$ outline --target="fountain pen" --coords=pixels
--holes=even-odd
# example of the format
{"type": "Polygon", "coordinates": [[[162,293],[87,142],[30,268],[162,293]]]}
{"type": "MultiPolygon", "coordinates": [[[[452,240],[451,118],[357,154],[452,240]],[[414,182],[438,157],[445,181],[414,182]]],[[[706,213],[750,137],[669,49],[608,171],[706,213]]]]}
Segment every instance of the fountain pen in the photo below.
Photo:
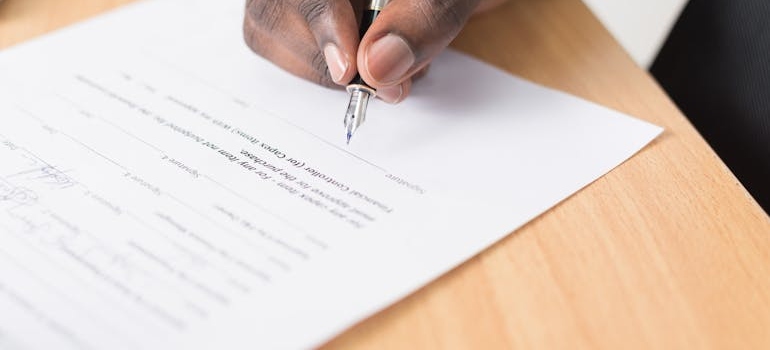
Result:
{"type": "MultiPolygon", "coordinates": [[[[347,87],[350,97],[348,106],[344,121],[346,131],[347,143],[349,144],[352,137],[365,120],[368,105],[370,98],[376,96],[376,90],[365,83],[358,73],[347,87]]],[[[367,31],[379,14],[389,1],[387,0],[370,0],[365,8],[361,21],[359,33],[360,38],[363,38],[367,31]]]]}

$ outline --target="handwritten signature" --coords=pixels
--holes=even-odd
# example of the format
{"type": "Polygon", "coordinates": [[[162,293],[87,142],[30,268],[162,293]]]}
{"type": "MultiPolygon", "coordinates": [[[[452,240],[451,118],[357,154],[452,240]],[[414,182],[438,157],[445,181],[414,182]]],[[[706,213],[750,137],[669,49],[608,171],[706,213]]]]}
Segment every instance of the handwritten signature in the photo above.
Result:
{"type": "Polygon", "coordinates": [[[38,182],[42,183],[44,185],[51,186],[57,189],[64,189],[75,186],[77,183],[64,172],[48,164],[44,164],[42,165],[36,165],[35,167],[12,174],[6,176],[6,179],[22,180],[38,182]]]}
{"type": "Polygon", "coordinates": [[[36,193],[28,189],[22,187],[18,187],[13,185],[1,178],[0,179],[0,202],[9,202],[22,205],[29,204],[36,202],[38,198],[36,193]]]}

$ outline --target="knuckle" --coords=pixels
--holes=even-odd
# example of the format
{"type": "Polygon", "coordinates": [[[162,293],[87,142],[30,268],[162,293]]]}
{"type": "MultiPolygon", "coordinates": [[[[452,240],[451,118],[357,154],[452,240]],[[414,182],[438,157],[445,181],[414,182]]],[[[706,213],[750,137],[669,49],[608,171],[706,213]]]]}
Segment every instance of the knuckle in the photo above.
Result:
{"type": "Polygon", "coordinates": [[[330,11],[330,4],[328,0],[301,0],[298,4],[297,10],[300,15],[305,19],[308,24],[312,25],[317,22],[322,16],[330,11]]]}
{"type": "Polygon", "coordinates": [[[263,52],[263,46],[259,37],[258,32],[254,26],[253,21],[248,17],[244,20],[243,29],[243,36],[244,40],[247,45],[251,50],[261,56],[263,52]]]}
{"type": "Polygon", "coordinates": [[[472,6],[467,5],[468,1],[420,1],[418,4],[418,11],[427,27],[432,31],[446,35],[456,34],[463,27],[469,16],[472,10],[472,6]]]}
{"type": "Polygon", "coordinates": [[[284,9],[282,0],[250,0],[247,4],[247,12],[249,17],[256,25],[269,31],[276,28],[282,16],[284,9]]]}
{"type": "Polygon", "coordinates": [[[327,87],[337,87],[337,86],[328,74],[319,74],[314,81],[316,84],[327,87]]]}
{"type": "Polygon", "coordinates": [[[314,74],[314,82],[320,85],[329,87],[336,86],[335,82],[333,81],[329,72],[323,52],[318,49],[312,56],[310,62],[310,66],[314,74]]]}
{"type": "Polygon", "coordinates": [[[463,11],[456,6],[450,6],[445,9],[442,17],[443,21],[451,28],[455,28],[460,29],[464,26],[468,18],[467,14],[470,12],[463,11]]]}

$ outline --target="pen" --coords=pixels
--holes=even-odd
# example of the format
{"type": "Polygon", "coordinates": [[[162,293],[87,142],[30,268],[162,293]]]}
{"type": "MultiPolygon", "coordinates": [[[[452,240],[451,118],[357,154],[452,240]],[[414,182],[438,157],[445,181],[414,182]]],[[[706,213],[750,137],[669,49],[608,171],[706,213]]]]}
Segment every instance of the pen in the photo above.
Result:
{"type": "MultiPolygon", "coordinates": [[[[365,120],[369,99],[376,96],[376,90],[366,84],[358,73],[347,87],[347,90],[350,94],[350,99],[346,114],[345,113],[344,123],[346,131],[347,143],[349,144],[352,137],[356,131],[365,120]]],[[[360,38],[363,38],[367,31],[379,14],[390,0],[370,0],[364,10],[361,22],[359,33],[360,38]]]]}

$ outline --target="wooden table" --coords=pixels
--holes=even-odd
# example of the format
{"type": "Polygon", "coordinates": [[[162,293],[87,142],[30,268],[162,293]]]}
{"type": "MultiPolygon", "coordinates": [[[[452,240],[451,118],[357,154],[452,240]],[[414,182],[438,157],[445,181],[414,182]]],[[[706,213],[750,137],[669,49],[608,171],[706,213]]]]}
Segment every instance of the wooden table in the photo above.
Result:
{"type": "MultiPolygon", "coordinates": [[[[675,348],[770,349],[770,220],[652,79],[635,64],[579,0],[514,0],[502,8],[472,21],[453,45],[507,71],[597,102],[665,127],[665,134],[631,160],[480,255],[401,302],[363,322],[327,345],[331,348],[474,348],[568,349],[581,348],[627,349],[632,348],[675,348]]],[[[0,4],[0,48],[9,46],[132,0],[6,0],[0,4]]]]}

